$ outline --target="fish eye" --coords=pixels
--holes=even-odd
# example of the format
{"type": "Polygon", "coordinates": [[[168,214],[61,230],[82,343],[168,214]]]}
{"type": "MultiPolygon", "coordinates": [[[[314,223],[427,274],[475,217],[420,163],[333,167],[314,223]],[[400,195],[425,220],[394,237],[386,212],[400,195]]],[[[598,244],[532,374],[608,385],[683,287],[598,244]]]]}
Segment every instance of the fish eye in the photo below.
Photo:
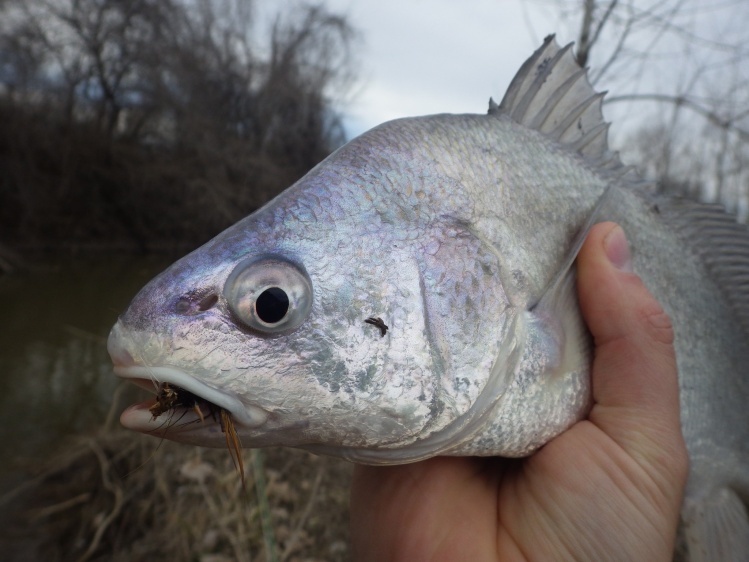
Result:
{"type": "Polygon", "coordinates": [[[231,310],[240,321],[249,327],[263,333],[272,334],[290,331],[302,324],[309,314],[312,303],[312,287],[310,279],[303,268],[279,256],[262,256],[241,261],[230,274],[224,286],[223,293],[231,310]]]}

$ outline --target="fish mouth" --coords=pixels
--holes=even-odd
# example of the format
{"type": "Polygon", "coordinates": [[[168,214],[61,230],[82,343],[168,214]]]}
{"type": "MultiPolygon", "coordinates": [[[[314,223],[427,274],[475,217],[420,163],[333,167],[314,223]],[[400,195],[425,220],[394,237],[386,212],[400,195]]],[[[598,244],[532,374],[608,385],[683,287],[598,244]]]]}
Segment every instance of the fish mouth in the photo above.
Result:
{"type": "MultiPolygon", "coordinates": [[[[158,392],[160,384],[166,383],[190,393],[213,406],[218,410],[223,409],[230,413],[233,421],[239,426],[251,429],[262,426],[268,420],[268,412],[257,406],[244,404],[236,397],[211,387],[180,369],[166,366],[158,367],[131,365],[115,365],[114,371],[116,375],[153,392],[158,392]]],[[[171,408],[156,415],[152,411],[153,399],[129,407],[122,414],[120,420],[124,427],[137,431],[150,433],[163,431],[163,415],[184,421],[179,427],[186,428],[195,427],[194,421],[204,421],[210,423],[210,416],[204,419],[200,409],[181,406],[171,408]]]]}

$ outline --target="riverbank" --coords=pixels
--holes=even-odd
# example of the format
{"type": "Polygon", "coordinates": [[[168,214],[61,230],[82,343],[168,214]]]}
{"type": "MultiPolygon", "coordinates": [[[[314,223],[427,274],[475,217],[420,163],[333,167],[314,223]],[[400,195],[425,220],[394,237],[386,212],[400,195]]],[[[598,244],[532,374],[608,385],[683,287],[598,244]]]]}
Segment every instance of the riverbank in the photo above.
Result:
{"type": "Polygon", "coordinates": [[[111,415],[100,432],[72,437],[41,466],[27,466],[28,479],[0,498],[0,547],[5,561],[42,560],[112,561],[159,560],[214,562],[231,561],[340,561],[349,559],[348,534],[348,495],[351,467],[348,463],[290,449],[244,450],[246,493],[228,450],[213,450],[175,444],[116,428],[116,416],[111,415]]]}

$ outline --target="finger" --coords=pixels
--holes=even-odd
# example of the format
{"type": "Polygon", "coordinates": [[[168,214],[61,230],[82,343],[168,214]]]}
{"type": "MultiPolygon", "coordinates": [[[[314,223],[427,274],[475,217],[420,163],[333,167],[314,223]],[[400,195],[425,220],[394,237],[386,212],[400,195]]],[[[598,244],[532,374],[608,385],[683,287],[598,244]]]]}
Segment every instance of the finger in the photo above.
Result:
{"type": "Polygon", "coordinates": [[[631,270],[628,245],[622,229],[613,223],[602,223],[592,229],[578,257],[578,290],[582,312],[595,341],[595,365],[593,377],[594,400],[598,404],[628,407],[636,410],[668,412],[678,422],[678,380],[673,343],[673,329],[669,317],[637,276],[631,270]]]}
{"type": "MultiPolygon", "coordinates": [[[[673,341],[673,329],[670,319],[637,275],[631,272],[630,252],[623,231],[614,223],[604,223],[593,227],[581,251],[578,260],[578,291],[582,313],[595,340],[592,386],[594,404],[588,419],[601,429],[665,487],[678,491],[680,483],[686,479],[687,456],[680,423],[678,376],[673,341]],[[665,472],[657,467],[667,465],[665,472]]],[[[676,492],[671,498],[679,498],[676,492]]]]}
{"type": "Polygon", "coordinates": [[[592,386],[594,404],[588,419],[611,439],[649,475],[654,487],[642,485],[643,490],[650,490],[649,497],[656,498],[663,513],[678,514],[688,471],[688,456],[681,430],[678,377],[673,340],[673,328],[668,316],[632,269],[628,244],[621,228],[613,223],[602,223],[592,229],[578,257],[578,292],[582,313],[595,341],[592,386]]]}

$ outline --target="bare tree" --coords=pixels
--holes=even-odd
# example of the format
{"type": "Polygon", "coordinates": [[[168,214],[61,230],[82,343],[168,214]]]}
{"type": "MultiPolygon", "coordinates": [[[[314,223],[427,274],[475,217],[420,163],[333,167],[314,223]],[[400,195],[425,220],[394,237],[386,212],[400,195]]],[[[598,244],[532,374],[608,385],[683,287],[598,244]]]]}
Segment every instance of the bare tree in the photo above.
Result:
{"type": "Polygon", "coordinates": [[[294,11],[276,17],[263,28],[257,19],[254,0],[7,0],[0,4],[0,146],[0,239],[12,246],[28,240],[125,241],[144,249],[177,240],[192,246],[245,215],[295,180],[343,141],[343,129],[334,105],[353,81],[352,46],[357,36],[345,20],[317,6],[299,4],[294,11]]]}
{"type": "Polygon", "coordinates": [[[654,174],[662,189],[675,190],[710,201],[719,201],[746,221],[749,209],[749,173],[745,164],[749,158],[749,47],[745,40],[745,31],[749,22],[749,4],[742,0],[727,0],[709,3],[696,0],[561,0],[554,3],[562,20],[577,39],[577,57],[582,66],[591,66],[591,78],[599,88],[616,93],[606,98],[607,114],[614,114],[614,132],[621,144],[633,146],[630,156],[649,174],[654,174]],[[645,149],[637,148],[638,143],[644,143],[645,149]],[[621,123],[629,126],[622,131],[621,123]]]}

